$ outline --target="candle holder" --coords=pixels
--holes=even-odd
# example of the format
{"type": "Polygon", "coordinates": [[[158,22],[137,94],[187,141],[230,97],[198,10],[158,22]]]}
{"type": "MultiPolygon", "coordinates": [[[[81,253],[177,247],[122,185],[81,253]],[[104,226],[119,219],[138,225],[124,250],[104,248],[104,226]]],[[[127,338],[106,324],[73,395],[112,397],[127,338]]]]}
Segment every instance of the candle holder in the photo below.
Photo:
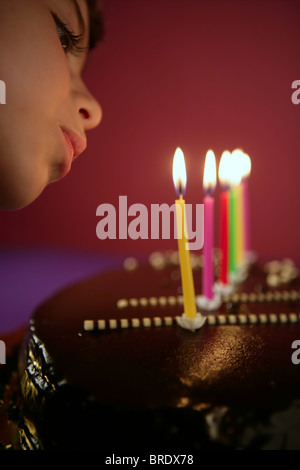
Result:
{"type": "Polygon", "coordinates": [[[221,306],[222,302],[222,298],[219,292],[214,292],[214,294],[212,298],[207,298],[206,296],[202,295],[196,297],[196,303],[199,308],[202,309],[209,311],[213,311],[218,309],[221,306]]]}
{"type": "Polygon", "coordinates": [[[197,313],[195,317],[187,317],[185,313],[184,313],[180,316],[176,316],[176,321],[179,326],[183,328],[194,332],[195,330],[199,329],[203,326],[206,321],[206,317],[201,314],[202,313],[197,313]]]}
{"type": "Polygon", "coordinates": [[[237,266],[235,271],[230,273],[229,276],[230,282],[234,287],[239,284],[245,281],[248,276],[249,268],[249,262],[245,261],[237,266]]]}
{"type": "Polygon", "coordinates": [[[248,266],[249,266],[256,263],[258,258],[257,253],[253,251],[250,250],[245,253],[245,259],[248,266]]]}
{"type": "Polygon", "coordinates": [[[220,281],[219,281],[215,283],[214,288],[214,292],[215,292],[217,296],[218,294],[222,297],[231,295],[234,292],[235,288],[234,284],[226,283],[226,284],[220,281]]]}

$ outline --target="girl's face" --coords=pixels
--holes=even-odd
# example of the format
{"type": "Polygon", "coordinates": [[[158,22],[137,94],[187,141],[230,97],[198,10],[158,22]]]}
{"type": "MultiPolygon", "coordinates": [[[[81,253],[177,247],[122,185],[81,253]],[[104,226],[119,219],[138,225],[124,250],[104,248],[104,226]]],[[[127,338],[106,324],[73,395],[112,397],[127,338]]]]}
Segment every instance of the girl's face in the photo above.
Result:
{"type": "Polygon", "coordinates": [[[0,104],[0,209],[16,209],[25,206],[34,200],[48,184],[61,178],[67,174],[73,161],[86,147],[85,132],[97,126],[101,119],[101,109],[98,103],[86,88],[81,78],[81,73],[86,59],[89,36],[88,11],[85,0],[11,0],[0,3],[0,80],[4,81],[6,86],[6,104],[0,104]]]}

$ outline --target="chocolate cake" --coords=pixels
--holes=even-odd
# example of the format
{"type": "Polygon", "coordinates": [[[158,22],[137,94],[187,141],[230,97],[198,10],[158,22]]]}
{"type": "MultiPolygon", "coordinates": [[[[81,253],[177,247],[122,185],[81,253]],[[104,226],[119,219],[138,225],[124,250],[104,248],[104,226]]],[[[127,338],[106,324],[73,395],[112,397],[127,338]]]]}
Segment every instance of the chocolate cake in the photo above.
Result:
{"type": "MultiPolygon", "coordinates": [[[[183,313],[180,273],[176,253],[156,254],[145,263],[130,259],[120,269],[93,277],[63,290],[40,306],[33,315],[22,353],[20,366],[22,397],[22,417],[20,425],[20,447],[24,449],[99,449],[119,452],[130,449],[137,451],[190,452],[206,449],[300,449],[300,368],[296,360],[295,340],[300,339],[300,284],[297,269],[291,261],[273,262],[264,266],[252,265],[245,280],[232,293],[223,298],[221,306],[215,311],[201,312],[206,318],[204,325],[194,332],[179,327],[175,318],[183,313]]],[[[201,292],[201,257],[192,256],[196,295],[201,292]]]]}

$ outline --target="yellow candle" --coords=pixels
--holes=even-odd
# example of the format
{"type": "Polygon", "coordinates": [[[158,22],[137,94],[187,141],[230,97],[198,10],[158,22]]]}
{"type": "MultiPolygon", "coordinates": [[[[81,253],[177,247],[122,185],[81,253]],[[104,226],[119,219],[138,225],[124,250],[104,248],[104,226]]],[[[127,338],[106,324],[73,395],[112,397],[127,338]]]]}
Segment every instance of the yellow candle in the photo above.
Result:
{"type": "Polygon", "coordinates": [[[236,260],[237,266],[241,266],[245,259],[245,218],[244,209],[243,178],[249,174],[249,158],[241,149],[237,149],[231,153],[235,160],[235,165],[237,173],[237,179],[235,188],[236,196],[236,260]]]}
{"type": "Polygon", "coordinates": [[[179,256],[184,305],[184,312],[187,318],[195,318],[197,314],[195,296],[194,283],[191,265],[190,254],[188,247],[188,239],[185,208],[185,200],[183,199],[183,195],[186,185],[186,173],[183,153],[180,148],[177,148],[174,155],[173,166],[173,179],[176,191],[179,193],[179,199],[175,199],[177,232],[179,256]]]}

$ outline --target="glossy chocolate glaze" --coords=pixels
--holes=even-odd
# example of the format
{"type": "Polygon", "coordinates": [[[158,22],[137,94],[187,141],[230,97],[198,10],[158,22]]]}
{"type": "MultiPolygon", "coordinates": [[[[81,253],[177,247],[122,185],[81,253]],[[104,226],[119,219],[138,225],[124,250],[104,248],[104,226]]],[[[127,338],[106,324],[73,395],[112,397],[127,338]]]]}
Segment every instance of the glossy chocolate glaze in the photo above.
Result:
{"type": "MultiPolygon", "coordinates": [[[[182,306],[178,302],[174,305],[139,305],[119,308],[119,299],[132,299],[175,296],[180,292],[180,278],[178,268],[170,264],[160,271],[147,264],[131,271],[123,269],[93,277],[63,290],[43,304],[33,315],[24,351],[21,369],[24,406],[23,410],[24,420],[21,432],[21,443],[24,448],[96,448],[101,441],[104,448],[147,449],[151,447],[176,450],[187,445],[194,449],[219,448],[266,448],[295,447],[300,430],[284,429],[276,417],[284,415],[283,422],[288,422],[285,413],[291,418],[299,413],[300,385],[300,367],[291,362],[291,343],[300,337],[300,323],[213,325],[205,324],[199,331],[191,332],[176,326],[130,328],[89,332],[83,330],[83,320],[176,316],[182,314],[182,306]]],[[[291,300],[238,302],[228,299],[215,314],[300,313],[299,295],[291,300]]],[[[245,293],[257,293],[270,291],[261,268],[253,267],[248,278],[238,290],[245,293]]],[[[201,270],[195,269],[195,288],[198,293],[201,288],[201,270]]],[[[298,278],[287,289],[299,291],[298,278]]],[[[286,284],[278,290],[287,290],[286,284]]]]}

